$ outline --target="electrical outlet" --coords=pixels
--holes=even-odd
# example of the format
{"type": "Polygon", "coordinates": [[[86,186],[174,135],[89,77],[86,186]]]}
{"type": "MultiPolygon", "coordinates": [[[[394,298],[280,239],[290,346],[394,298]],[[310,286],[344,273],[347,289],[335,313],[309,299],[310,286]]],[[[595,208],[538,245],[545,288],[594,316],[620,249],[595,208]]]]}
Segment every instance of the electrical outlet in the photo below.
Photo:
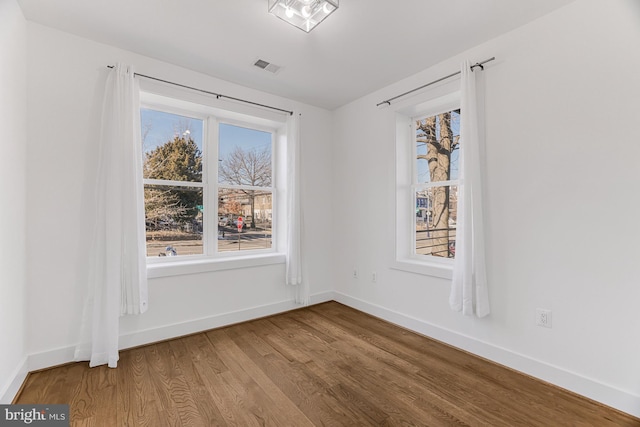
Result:
{"type": "Polygon", "coordinates": [[[373,283],[377,282],[377,274],[374,270],[372,273],[372,279],[371,279],[373,283]]]}
{"type": "Polygon", "coordinates": [[[359,277],[359,273],[357,268],[354,268],[352,273],[352,277],[355,279],[357,279],[359,277]]]}
{"type": "Polygon", "coordinates": [[[550,328],[552,327],[552,314],[551,310],[538,308],[536,310],[536,324],[539,326],[550,328]]]}

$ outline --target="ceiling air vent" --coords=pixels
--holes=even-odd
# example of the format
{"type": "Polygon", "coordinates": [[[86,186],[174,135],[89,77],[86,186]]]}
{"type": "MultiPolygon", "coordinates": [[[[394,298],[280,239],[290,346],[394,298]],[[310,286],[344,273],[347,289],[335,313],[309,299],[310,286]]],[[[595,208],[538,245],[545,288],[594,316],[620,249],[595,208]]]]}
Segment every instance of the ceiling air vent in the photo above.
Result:
{"type": "Polygon", "coordinates": [[[264,60],[260,59],[257,59],[253,65],[257,67],[275,74],[281,69],[281,67],[264,60]]]}

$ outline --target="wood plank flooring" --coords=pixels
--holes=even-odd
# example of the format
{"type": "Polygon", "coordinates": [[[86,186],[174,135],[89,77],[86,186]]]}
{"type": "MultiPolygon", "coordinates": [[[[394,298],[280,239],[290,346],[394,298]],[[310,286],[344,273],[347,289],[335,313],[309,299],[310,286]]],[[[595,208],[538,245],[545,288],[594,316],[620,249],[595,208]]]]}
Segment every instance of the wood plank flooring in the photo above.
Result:
{"type": "Polygon", "coordinates": [[[30,374],[15,403],[70,404],[71,426],[406,426],[640,426],[640,420],[563,390],[403,329],[334,302],[330,302],[278,315],[133,349],[121,351],[118,369],[103,367],[89,369],[86,363],[75,363],[30,374]]]}

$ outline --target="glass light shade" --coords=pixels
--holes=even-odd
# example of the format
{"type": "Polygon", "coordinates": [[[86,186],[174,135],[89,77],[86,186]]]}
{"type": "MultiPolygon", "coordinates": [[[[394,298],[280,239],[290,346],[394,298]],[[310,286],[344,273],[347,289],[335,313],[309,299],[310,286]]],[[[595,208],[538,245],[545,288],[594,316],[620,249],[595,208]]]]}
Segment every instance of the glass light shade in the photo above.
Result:
{"type": "Polygon", "coordinates": [[[268,11],[277,17],[308,33],[338,8],[339,0],[268,0],[268,11]]]}

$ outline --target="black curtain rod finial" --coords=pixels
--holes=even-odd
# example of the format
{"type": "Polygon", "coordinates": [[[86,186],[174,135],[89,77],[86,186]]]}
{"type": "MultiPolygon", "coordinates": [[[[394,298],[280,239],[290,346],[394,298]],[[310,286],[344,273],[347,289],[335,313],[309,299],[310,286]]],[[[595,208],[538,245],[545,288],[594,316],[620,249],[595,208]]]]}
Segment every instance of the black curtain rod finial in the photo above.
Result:
{"type": "MultiPolygon", "coordinates": [[[[384,104],[391,105],[391,101],[392,101],[410,94],[434,84],[440,82],[456,75],[461,74],[461,70],[448,75],[411,90],[396,96],[383,101],[375,105],[378,107],[384,104]]],[[[495,57],[492,57],[469,67],[473,71],[475,67],[479,67],[484,70],[483,64],[495,60],[495,57]]]]}

